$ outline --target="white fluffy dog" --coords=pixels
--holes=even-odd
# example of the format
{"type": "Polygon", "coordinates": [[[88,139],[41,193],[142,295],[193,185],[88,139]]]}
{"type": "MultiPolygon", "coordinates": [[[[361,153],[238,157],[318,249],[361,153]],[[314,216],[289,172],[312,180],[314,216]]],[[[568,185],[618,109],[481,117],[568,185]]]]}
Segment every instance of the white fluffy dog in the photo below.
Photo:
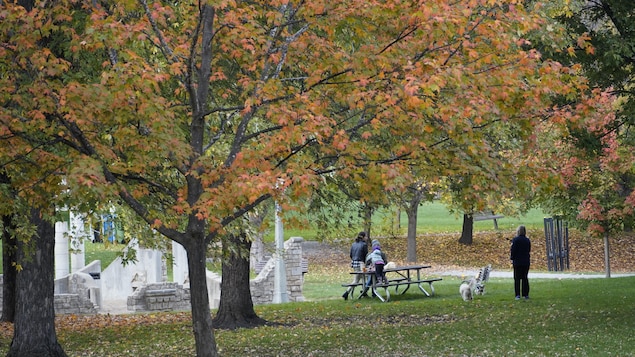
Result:
{"type": "Polygon", "coordinates": [[[472,277],[468,281],[464,281],[460,286],[459,290],[460,294],[464,301],[471,301],[473,298],[473,291],[476,285],[476,279],[472,277]]]}

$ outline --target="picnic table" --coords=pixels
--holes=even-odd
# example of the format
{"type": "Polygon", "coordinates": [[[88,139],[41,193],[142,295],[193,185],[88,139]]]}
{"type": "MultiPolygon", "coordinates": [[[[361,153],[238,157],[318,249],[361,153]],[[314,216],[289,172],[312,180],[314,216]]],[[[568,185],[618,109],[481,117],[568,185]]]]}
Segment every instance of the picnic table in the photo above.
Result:
{"type": "Polygon", "coordinates": [[[356,287],[361,287],[362,292],[358,297],[359,300],[363,295],[365,283],[370,276],[371,281],[371,285],[370,289],[374,295],[378,297],[382,302],[386,302],[390,300],[390,293],[389,288],[394,287],[395,294],[403,294],[409,289],[411,285],[416,285],[422,293],[428,296],[433,296],[435,292],[433,286],[433,282],[442,280],[442,278],[428,278],[422,277],[421,271],[431,267],[430,265],[409,265],[383,269],[386,274],[387,282],[377,282],[374,270],[358,271],[349,272],[350,274],[359,275],[363,275],[362,283],[341,284],[344,287],[352,287],[351,296],[354,296],[354,291],[356,287]],[[429,292],[423,285],[428,283],[429,292]],[[378,291],[383,288],[383,294],[378,291]]]}

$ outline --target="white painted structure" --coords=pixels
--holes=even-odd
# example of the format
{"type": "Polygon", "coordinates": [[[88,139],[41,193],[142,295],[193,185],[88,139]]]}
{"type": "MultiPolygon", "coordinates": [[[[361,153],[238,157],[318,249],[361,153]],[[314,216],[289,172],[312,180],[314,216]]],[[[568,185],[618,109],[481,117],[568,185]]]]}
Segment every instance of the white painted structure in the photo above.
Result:
{"type": "Polygon", "coordinates": [[[172,244],[172,249],[173,261],[172,265],[173,271],[173,281],[180,284],[184,284],[189,283],[189,276],[188,261],[187,254],[184,247],[180,244],[173,241],[172,244]]]}
{"type": "Polygon", "coordinates": [[[137,241],[133,240],[125,250],[135,249],[136,253],[136,261],[123,264],[122,258],[118,257],[101,273],[102,291],[101,295],[104,302],[126,300],[129,295],[137,288],[145,284],[154,283],[158,283],[163,281],[162,265],[163,265],[162,253],[159,250],[140,248],[137,241]]]}
{"type": "Polygon", "coordinates": [[[62,278],[69,275],[69,241],[67,236],[68,228],[68,222],[55,222],[55,278],[57,279],[62,278]]]}
{"type": "Polygon", "coordinates": [[[78,215],[71,211],[70,214],[70,243],[71,253],[70,266],[71,274],[80,271],[85,265],[85,247],[84,242],[87,237],[88,239],[88,232],[86,232],[84,219],[82,215],[78,215]]]}
{"type": "MultiPolygon", "coordinates": [[[[137,259],[124,264],[120,256],[102,271],[100,261],[95,261],[85,266],[84,240],[92,238],[90,229],[85,228],[84,217],[70,212],[70,222],[56,222],[55,227],[55,295],[79,295],[81,301],[91,301],[98,310],[104,312],[114,311],[126,306],[128,300],[135,290],[151,284],[167,282],[165,260],[160,250],[140,248],[135,239],[124,249],[124,254],[134,248],[137,259]],[[114,309],[108,309],[108,306],[118,306],[114,309]]],[[[252,280],[250,284],[255,303],[278,303],[291,301],[303,301],[302,290],[301,246],[302,238],[295,237],[284,243],[280,207],[276,206],[276,253],[270,265],[269,273],[262,272],[257,279],[252,280]],[[272,270],[275,261],[275,275],[272,270]]],[[[173,281],[189,290],[189,275],[186,251],[180,244],[173,242],[172,246],[173,262],[173,281]]],[[[208,271],[207,276],[208,295],[211,308],[219,308],[220,299],[221,275],[208,271]]],[[[81,305],[77,311],[86,311],[81,305]]]]}

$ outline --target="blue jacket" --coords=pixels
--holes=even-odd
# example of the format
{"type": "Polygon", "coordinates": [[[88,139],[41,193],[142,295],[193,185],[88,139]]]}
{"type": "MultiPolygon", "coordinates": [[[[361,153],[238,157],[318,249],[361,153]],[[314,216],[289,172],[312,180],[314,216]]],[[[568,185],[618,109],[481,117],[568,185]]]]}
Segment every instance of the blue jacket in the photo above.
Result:
{"type": "Polygon", "coordinates": [[[512,241],[510,257],[513,265],[522,266],[529,266],[530,262],[531,242],[526,236],[518,236],[514,238],[513,237],[512,241]]]}

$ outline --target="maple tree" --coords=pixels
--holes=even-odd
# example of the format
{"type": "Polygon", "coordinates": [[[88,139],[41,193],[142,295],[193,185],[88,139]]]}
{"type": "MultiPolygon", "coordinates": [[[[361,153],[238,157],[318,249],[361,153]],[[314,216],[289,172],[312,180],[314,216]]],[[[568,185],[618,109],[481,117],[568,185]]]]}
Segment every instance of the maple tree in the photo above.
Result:
{"type": "MultiPolygon", "coordinates": [[[[546,116],[556,121],[562,113],[549,110],[554,93],[573,96],[579,88],[570,69],[539,57],[523,36],[543,23],[518,1],[420,2],[292,1],[152,2],[142,0],[111,3],[61,1],[36,7],[27,15],[8,4],[3,7],[2,32],[13,34],[0,51],[3,73],[27,69],[36,77],[27,89],[4,91],[4,108],[0,117],[3,130],[46,139],[51,145],[36,148],[48,165],[31,167],[32,178],[46,177],[44,168],[57,162],[58,180],[47,185],[48,193],[64,190],[66,199],[81,209],[83,201],[118,200],[132,209],[151,228],[186,248],[190,278],[193,327],[197,356],[217,356],[207,293],[205,262],[209,245],[223,242],[223,295],[216,321],[256,320],[249,294],[236,295],[249,285],[245,253],[251,244],[244,233],[244,215],[273,198],[289,210],[311,194],[321,182],[320,176],[331,175],[358,182],[363,197],[372,197],[379,186],[387,191],[408,183],[412,171],[427,177],[442,177],[483,172],[479,181],[470,184],[474,193],[493,189],[485,183],[496,182],[497,155],[484,142],[484,128],[503,125],[518,142],[531,139],[533,125],[546,116]],[[45,47],[42,38],[59,40],[58,47],[45,47]],[[419,162],[417,171],[410,170],[411,162],[419,162]]],[[[28,145],[18,141],[10,148],[3,146],[2,157],[13,158],[28,145]]],[[[19,78],[4,75],[2,88],[16,88],[19,78]]]]}
{"type": "MultiPolygon", "coordinates": [[[[631,86],[633,79],[633,67],[632,44],[635,39],[635,29],[629,19],[635,11],[635,5],[630,2],[606,0],[592,1],[573,1],[555,4],[550,13],[561,27],[556,29],[565,33],[559,46],[545,48],[546,55],[566,63],[573,61],[579,63],[593,88],[598,88],[595,103],[602,103],[608,108],[594,108],[595,114],[584,118],[581,125],[574,125],[558,130],[556,135],[567,139],[555,140],[561,151],[558,157],[558,168],[562,174],[562,181],[557,190],[543,197],[543,205],[576,225],[587,228],[589,233],[605,238],[605,271],[610,277],[609,234],[632,229],[635,216],[632,207],[635,174],[632,169],[635,158],[632,154],[633,141],[630,134],[633,123],[633,97],[631,86]]],[[[594,107],[598,105],[581,102],[579,106],[594,107]]]]}
{"type": "MultiPolygon", "coordinates": [[[[416,182],[421,179],[433,183],[440,180],[445,189],[439,189],[445,202],[453,209],[461,213],[465,212],[466,224],[471,230],[462,234],[461,241],[467,244],[471,243],[472,213],[487,209],[517,213],[528,208],[533,187],[548,180],[548,176],[523,156],[530,156],[536,145],[535,127],[544,120],[561,120],[566,110],[550,110],[559,96],[577,96],[586,89],[584,81],[576,75],[577,71],[544,58],[527,38],[547,23],[538,2],[529,7],[531,14],[519,12],[519,8],[469,1],[458,12],[456,4],[448,5],[448,14],[454,29],[433,50],[420,55],[426,63],[435,63],[414,78],[425,78],[431,82],[426,83],[428,92],[414,98],[421,99],[420,107],[408,107],[412,102],[396,103],[402,111],[421,118],[413,132],[413,144],[420,149],[411,153],[410,168],[401,174],[413,175],[394,187],[396,192],[407,192],[408,182],[416,182]],[[421,108],[417,114],[409,111],[415,108],[421,108]],[[496,33],[496,40],[492,41],[492,33],[496,33]],[[428,134],[422,137],[420,131],[428,134]]],[[[408,229],[410,259],[416,259],[414,229],[408,229]]],[[[404,204],[407,210],[412,211],[417,205],[416,199],[413,204],[404,204]]],[[[417,198],[417,191],[412,191],[411,199],[417,198]]],[[[408,49],[402,48],[399,53],[407,53],[408,49]]],[[[409,227],[417,227],[409,221],[409,227]]],[[[415,48],[413,58],[417,56],[415,48]]]]}
{"type": "MultiPolygon", "coordinates": [[[[45,121],[36,122],[37,114],[33,118],[32,104],[25,105],[25,101],[31,101],[34,94],[48,86],[42,82],[40,70],[46,67],[52,76],[61,66],[56,60],[48,63],[47,54],[39,53],[33,48],[17,50],[14,44],[24,41],[31,44],[36,40],[43,46],[50,45],[55,48],[55,39],[49,37],[50,26],[42,26],[37,33],[17,34],[9,25],[34,19],[24,15],[35,6],[35,2],[27,0],[8,5],[11,11],[0,5],[0,18],[2,22],[0,34],[0,95],[2,103],[0,135],[3,147],[0,151],[1,191],[0,215],[2,215],[4,280],[3,292],[5,296],[3,318],[14,322],[14,335],[7,356],[43,355],[50,356],[67,356],[56,338],[54,302],[54,250],[56,203],[63,202],[58,169],[67,163],[63,151],[56,151],[54,140],[47,134],[45,121]]],[[[47,106],[46,100],[34,105],[47,106]]]]}

